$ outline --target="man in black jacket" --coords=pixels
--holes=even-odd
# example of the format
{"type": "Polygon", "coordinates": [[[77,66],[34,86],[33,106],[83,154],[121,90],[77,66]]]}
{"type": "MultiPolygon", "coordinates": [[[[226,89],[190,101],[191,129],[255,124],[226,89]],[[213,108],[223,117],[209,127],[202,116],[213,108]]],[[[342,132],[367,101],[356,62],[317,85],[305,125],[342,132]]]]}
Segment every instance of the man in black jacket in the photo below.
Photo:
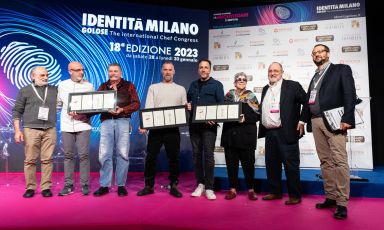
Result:
{"type": "Polygon", "coordinates": [[[345,219],[347,216],[347,206],[349,198],[350,186],[350,181],[348,161],[348,157],[346,149],[346,141],[347,129],[352,129],[355,125],[355,118],[354,114],[356,101],[356,91],[351,68],[347,65],[330,63],[329,58],[329,54],[330,50],[328,46],[321,44],[316,44],[312,51],[312,58],[317,67],[316,72],[309,86],[306,102],[304,106],[301,120],[306,122],[308,131],[312,131],[314,137],[317,153],[320,160],[320,164],[326,198],[324,202],[316,204],[316,208],[322,209],[338,207],[333,218],[340,219],[345,219]],[[333,109],[343,107],[344,110],[338,130],[332,130],[324,118],[323,112],[327,110],[333,109]]]}
{"type": "Polygon", "coordinates": [[[287,183],[289,198],[285,203],[287,205],[297,204],[301,202],[300,170],[300,156],[298,140],[304,133],[304,123],[299,122],[300,117],[301,105],[305,103],[306,95],[305,91],[299,83],[294,81],[281,79],[284,72],[281,64],[277,62],[273,62],[268,69],[268,74],[269,84],[263,88],[261,99],[261,117],[259,137],[265,137],[265,158],[268,184],[270,189],[270,194],[263,197],[263,200],[282,199],[282,184],[281,180],[282,172],[282,164],[284,165],[285,173],[287,179],[287,183]]]}

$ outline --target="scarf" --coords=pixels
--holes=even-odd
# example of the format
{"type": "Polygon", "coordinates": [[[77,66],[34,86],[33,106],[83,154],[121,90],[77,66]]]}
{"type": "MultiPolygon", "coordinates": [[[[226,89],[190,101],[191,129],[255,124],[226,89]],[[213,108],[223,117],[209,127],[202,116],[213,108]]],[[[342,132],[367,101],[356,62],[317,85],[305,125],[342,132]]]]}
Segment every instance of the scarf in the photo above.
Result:
{"type": "Polygon", "coordinates": [[[232,89],[228,91],[228,92],[225,96],[224,100],[227,102],[241,102],[246,103],[253,109],[255,113],[259,113],[259,103],[255,94],[250,90],[245,90],[239,93],[237,93],[236,89],[232,89]]]}

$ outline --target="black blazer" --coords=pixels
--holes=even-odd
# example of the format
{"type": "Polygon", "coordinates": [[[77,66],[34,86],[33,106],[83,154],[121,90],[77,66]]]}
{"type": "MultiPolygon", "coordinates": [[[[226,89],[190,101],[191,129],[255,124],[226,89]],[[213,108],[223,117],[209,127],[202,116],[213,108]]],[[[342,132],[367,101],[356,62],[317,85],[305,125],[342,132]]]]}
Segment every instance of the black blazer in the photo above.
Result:
{"type": "Polygon", "coordinates": [[[246,103],[242,103],[242,114],[244,114],[245,120],[243,123],[235,122],[225,122],[223,126],[221,138],[221,147],[233,147],[243,149],[247,149],[254,150],[256,149],[257,133],[257,128],[256,123],[259,119],[259,115],[246,103]]]}
{"type": "MultiPolygon", "coordinates": [[[[350,124],[354,129],[355,125],[355,118],[354,114],[356,101],[356,92],[355,85],[352,73],[350,66],[342,64],[333,64],[331,63],[322,80],[321,86],[319,90],[319,101],[320,109],[323,113],[323,111],[340,107],[344,106],[344,114],[341,121],[350,124]]],[[[307,123],[307,131],[310,132],[312,131],[311,116],[308,103],[310,94],[310,85],[312,84],[313,78],[310,83],[309,88],[307,94],[306,102],[303,107],[301,118],[301,120],[307,123]]],[[[338,131],[333,131],[328,127],[327,127],[330,132],[336,132],[338,131]]],[[[324,123],[327,124],[327,123],[324,119],[324,123]]]]}
{"type": "MultiPolygon", "coordinates": [[[[290,80],[283,80],[281,87],[280,102],[280,115],[282,124],[283,138],[289,143],[294,143],[298,141],[300,137],[299,131],[297,131],[297,125],[300,119],[301,105],[306,102],[306,93],[303,88],[298,82],[290,80]]],[[[265,137],[266,128],[265,128],[260,121],[259,134],[259,138],[265,137]]],[[[261,104],[260,108],[262,108],[262,104],[267,91],[270,85],[266,85],[263,89],[261,99],[261,104]]],[[[262,109],[261,112],[262,115],[262,109]]]]}

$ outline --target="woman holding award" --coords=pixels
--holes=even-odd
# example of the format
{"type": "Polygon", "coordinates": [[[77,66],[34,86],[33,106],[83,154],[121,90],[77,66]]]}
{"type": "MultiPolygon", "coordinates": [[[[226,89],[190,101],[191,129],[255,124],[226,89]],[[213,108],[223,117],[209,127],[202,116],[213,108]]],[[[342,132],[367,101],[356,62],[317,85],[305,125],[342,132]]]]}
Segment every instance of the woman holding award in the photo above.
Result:
{"type": "Polygon", "coordinates": [[[235,75],[234,80],[235,89],[229,90],[225,96],[225,102],[241,102],[242,110],[241,119],[237,122],[225,122],[223,126],[221,141],[221,145],[224,149],[230,188],[224,198],[228,200],[234,199],[237,195],[236,190],[238,186],[238,175],[239,161],[241,162],[248,192],[248,198],[251,200],[257,200],[257,196],[254,190],[254,170],[257,129],[256,123],[259,119],[259,103],[255,94],[251,91],[246,89],[247,83],[247,77],[245,73],[241,72],[235,75]]]}

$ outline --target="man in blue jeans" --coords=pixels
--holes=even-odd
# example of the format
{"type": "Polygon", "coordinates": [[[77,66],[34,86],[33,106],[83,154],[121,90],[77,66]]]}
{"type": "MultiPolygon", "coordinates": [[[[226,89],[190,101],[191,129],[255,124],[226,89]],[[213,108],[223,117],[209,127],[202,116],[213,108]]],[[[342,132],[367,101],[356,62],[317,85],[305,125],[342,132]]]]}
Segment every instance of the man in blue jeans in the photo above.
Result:
{"type": "Polygon", "coordinates": [[[101,165],[100,172],[100,188],[94,192],[94,196],[98,197],[109,193],[109,188],[112,182],[113,166],[113,158],[114,148],[116,151],[116,162],[115,183],[118,187],[118,196],[126,196],[128,193],[125,187],[128,172],[129,160],[128,156],[130,144],[130,122],[131,114],[140,108],[140,102],[134,85],[129,81],[124,80],[122,77],[122,71],[120,65],[116,63],[111,63],[108,68],[108,72],[109,80],[101,85],[97,91],[112,90],[117,91],[117,105],[116,109],[107,113],[102,113],[100,117],[101,121],[100,134],[99,161],[101,165]]]}

